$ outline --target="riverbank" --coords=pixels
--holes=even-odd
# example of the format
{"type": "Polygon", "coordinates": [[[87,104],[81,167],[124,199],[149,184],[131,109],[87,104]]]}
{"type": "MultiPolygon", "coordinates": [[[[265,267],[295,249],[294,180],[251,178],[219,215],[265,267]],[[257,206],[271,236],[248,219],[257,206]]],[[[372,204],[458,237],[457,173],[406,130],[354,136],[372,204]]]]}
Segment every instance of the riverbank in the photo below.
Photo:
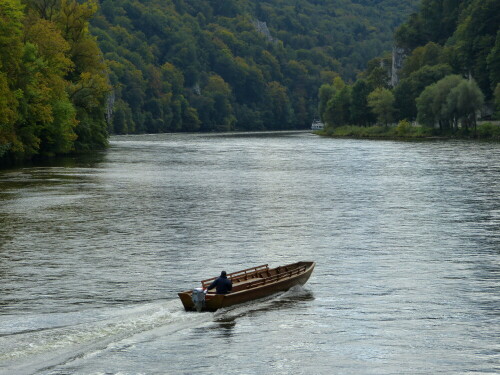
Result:
{"type": "Polygon", "coordinates": [[[433,129],[404,122],[394,126],[373,126],[365,127],[348,125],[335,128],[326,128],[313,133],[323,136],[343,138],[389,139],[408,140],[427,139],[474,139],[494,141],[500,141],[500,127],[496,124],[489,122],[478,124],[476,131],[463,129],[457,132],[441,132],[437,129],[433,129]]]}

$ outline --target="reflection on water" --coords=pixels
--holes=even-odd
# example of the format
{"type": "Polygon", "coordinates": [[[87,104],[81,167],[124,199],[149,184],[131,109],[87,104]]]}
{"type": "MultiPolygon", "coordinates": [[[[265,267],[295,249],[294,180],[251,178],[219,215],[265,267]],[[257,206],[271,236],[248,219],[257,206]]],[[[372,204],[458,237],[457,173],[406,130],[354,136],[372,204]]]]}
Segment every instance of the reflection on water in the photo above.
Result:
{"type": "Polygon", "coordinates": [[[214,315],[214,321],[220,323],[234,322],[238,318],[258,314],[265,314],[271,311],[284,312],[289,309],[300,308],[300,305],[307,306],[307,303],[315,299],[314,298],[313,292],[301,286],[296,286],[287,292],[261,299],[260,299],[258,303],[250,302],[218,310],[214,315]]]}
{"type": "Polygon", "coordinates": [[[500,236],[500,148],[497,144],[466,142],[384,142],[325,139],[301,132],[273,134],[205,135],[154,135],[113,137],[109,151],[0,171],[0,374],[66,374],[129,373],[218,374],[224,368],[239,374],[352,374],[498,373],[498,338],[500,334],[499,262],[500,236]],[[210,313],[185,313],[175,293],[197,285],[201,279],[265,263],[275,266],[300,260],[314,260],[318,264],[307,286],[260,301],[210,313]]]}

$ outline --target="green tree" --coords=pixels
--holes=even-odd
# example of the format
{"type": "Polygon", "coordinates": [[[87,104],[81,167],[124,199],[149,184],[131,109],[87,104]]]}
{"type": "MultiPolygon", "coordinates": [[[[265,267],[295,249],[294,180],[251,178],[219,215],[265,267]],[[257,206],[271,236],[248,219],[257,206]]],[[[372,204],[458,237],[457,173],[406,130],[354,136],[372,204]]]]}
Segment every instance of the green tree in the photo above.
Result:
{"type": "Polygon", "coordinates": [[[494,47],[491,50],[487,57],[487,65],[489,73],[490,84],[493,91],[495,90],[497,86],[500,82],[500,28],[497,33],[494,47]]]}
{"type": "Polygon", "coordinates": [[[5,73],[10,85],[18,72],[19,66],[23,52],[23,43],[22,39],[23,31],[23,26],[22,22],[24,18],[23,7],[20,0],[3,0],[0,3],[0,67],[1,71],[5,73]]]}
{"type": "Polygon", "coordinates": [[[368,95],[368,104],[374,114],[377,118],[378,122],[385,124],[386,126],[393,120],[394,108],[394,96],[390,90],[383,88],[377,88],[368,95]]]}
{"type": "Polygon", "coordinates": [[[69,97],[76,110],[76,117],[78,121],[75,131],[78,136],[74,146],[78,149],[85,150],[107,147],[107,125],[105,118],[106,97],[110,90],[106,69],[98,46],[95,39],[88,33],[89,21],[98,9],[97,0],[89,0],[81,4],[75,0],[60,0],[60,8],[56,19],[56,23],[60,29],[64,38],[69,44],[69,55],[74,65],[72,70],[68,77],[71,83],[68,89],[69,97]]]}
{"type": "Polygon", "coordinates": [[[395,109],[396,117],[399,120],[412,120],[416,118],[417,112],[415,99],[419,96],[415,93],[417,92],[412,82],[408,79],[402,79],[394,89],[393,92],[395,99],[394,105],[395,109]]]}
{"type": "Polygon", "coordinates": [[[450,75],[445,77],[437,82],[430,85],[425,88],[416,100],[416,103],[418,111],[417,119],[420,123],[432,128],[438,123],[441,131],[452,128],[457,123],[458,119],[456,115],[456,107],[447,107],[446,104],[448,95],[463,79],[457,75],[450,75]]]}
{"type": "Polygon", "coordinates": [[[432,84],[425,88],[423,92],[419,96],[416,100],[417,109],[418,109],[417,121],[421,124],[433,128],[436,124],[439,118],[438,113],[436,109],[434,104],[434,100],[436,89],[436,84],[432,84]]]}
{"type": "Polygon", "coordinates": [[[403,68],[400,73],[402,78],[407,77],[412,73],[417,71],[425,66],[433,66],[442,63],[442,47],[434,42],[430,42],[423,46],[415,48],[409,56],[405,59],[403,68]]]}
{"type": "Polygon", "coordinates": [[[269,126],[273,129],[285,129],[290,128],[291,123],[293,118],[293,112],[289,98],[287,93],[286,88],[279,83],[275,81],[268,83],[269,103],[270,107],[269,110],[270,118],[272,122],[269,126]]]}
{"type": "MultiPolygon", "coordinates": [[[[488,57],[495,46],[500,23],[500,2],[496,0],[471,0],[467,8],[463,10],[464,15],[458,25],[455,33],[451,41],[455,51],[457,59],[460,65],[460,72],[464,75],[471,75],[478,83],[481,89],[490,98],[493,87],[490,82],[490,74],[496,74],[488,68],[488,57]]],[[[495,69],[494,63],[491,68],[495,69]]]]}
{"type": "Polygon", "coordinates": [[[374,119],[370,112],[370,109],[368,105],[368,96],[371,91],[369,86],[365,80],[360,79],[355,82],[352,87],[351,93],[350,108],[351,122],[356,125],[363,126],[367,126],[374,121],[374,119]]]}
{"type": "Polygon", "coordinates": [[[496,118],[500,118],[500,83],[498,83],[494,91],[494,103],[496,110],[496,118]]]}
{"type": "Polygon", "coordinates": [[[22,34],[23,8],[19,0],[7,0],[0,2],[0,159],[5,155],[9,153],[18,154],[23,154],[23,145],[16,132],[16,124],[18,120],[18,115],[19,95],[23,95],[21,91],[16,91],[15,82],[19,73],[19,68],[23,51],[22,34]]]}
{"type": "Polygon", "coordinates": [[[452,73],[452,68],[447,64],[440,64],[432,66],[425,65],[417,71],[413,72],[406,78],[402,79],[394,89],[395,103],[395,107],[398,119],[405,119],[412,120],[417,117],[416,99],[426,87],[438,81],[444,77],[452,73]]]}
{"type": "MultiPolygon", "coordinates": [[[[183,124],[183,131],[192,132],[198,131],[200,127],[200,123],[201,123],[198,117],[198,114],[196,109],[187,105],[186,106],[183,110],[182,118],[183,124]]],[[[230,126],[233,124],[227,124],[230,126]]]]}
{"type": "Polygon", "coordinates": [[[462,120],[462,125],[466,131],[473,129],[475,134],[477,129],[477,124],[476,120],[478,111],[481,109],[484,103],[484,96],[476,82],[473,80],[462,80],[459,84],[450,91],[446,99],[446,108],[445,113],[449,116],[455,114],[462,120]]]}
{"type": "MultiPolygon", "coordinates": [[[[41,95],[32,97],[39,105],[44,106],[49,115],[45,118],[39,118],[36,125],[37,129],[36,134],[40,141],[39,154],[52,155],[62,153],[67,153],[73,150],[74,142],[77,137],[74,130],[77,124],[76,111],[69,98],[67,91],[68,83],[64,78],[74,66],[68,55],[70,48],[69,44],[64,38],[54,22],[36,17],[30,13],[25,22],[25,38],[36,47],[36,61],[31,67],[37,69],[31,72],[37,77],[36,84],[30,87],[41,95]]],[[[26,121],[34,120],[31,118],[26,121]]]]}
{"type": "Polygon", "coordinates": [[[392,63],[391,61],[392,57],[389,55],[385,55],[384,57],[376,58],[368,62],[368,66],[365,72],[361,76],[362,79],[365,79],[368,84],[372,89],[379,88],[389,88],[390,71],[392,63]]]}
{"type": "Polygon", "coordinates": [[[437,82],[425,88],[425,89],[417,99],[417,103],[418,113],[417,120],[426,126],[433,127],[438,124],[441,131],[446,131],[450,129],[458,130],[458,125],[460,121],[463,127],[466,131],[470,128],[476,129],[476,116],[477,112],[482,106],[484,102],[484,97],[477,84],[471,80],[466,80],[457,75],[450,75],[437,82]]]}
{"type": "Polygon", "coordinates": [[[319,99],[318,109],[320,117],[324,122],[324,114],[325,114],[328,102],[335,94],[336,90],[334,86],[329,84],[323,84],[319,89],[319,95],[318,93],[319,99]]]}
{"type": "Polygon", "coordinates": [[[327,103],[327,105],[323,116],[327,125],[332,127],[336,127],[341,126],[346,124],[350,121],[351,115],[350,111],[351,101],[351,89],[349,86],[345,86],[339,85],[340,89],[336,89],[334,94],[327,103]]]}
{"type": "Polygon", "coordinates": [[[12,92],[8,86],[8,81],[5,73],[0,72],[0,152],[0,160],[9,151],[16,153],[22,151],[22,145],[18,138],[14,127],[18,116],[17,112],[18,102],[13,91],[12,92]]]}
{"type": "Polygon", "coordinates": [[[395,33],[395,38],[398,45],[405,48],[412,49],[424,45],[429,42],[435,42],[442,45],[453,34],[462,9],[464,4],[466,5],[470,1],[456,0],[421,0],[419,12],[411,15],[406,23],[400,26],[395,33]]]}
{"type": "Polygon", "coordinates": [[[114,104],[114,110],[112,119],[111,123],[112,127],[111,131],[116,134],[126,134],[133,131],[134,122],[132,117],[132,113],[130,108],[127,103],[120,99],[114,104]]]}
{"type": "Polygon", "coordinates": [[[204,89],[205,93],[213,100],[212,118],[215,129],[213,130],[231,130],[234,120],[233,111],[231,103],[231,90],[229,85],[218,75],[211,75],[208,80],[207,84],[204,89]]]}

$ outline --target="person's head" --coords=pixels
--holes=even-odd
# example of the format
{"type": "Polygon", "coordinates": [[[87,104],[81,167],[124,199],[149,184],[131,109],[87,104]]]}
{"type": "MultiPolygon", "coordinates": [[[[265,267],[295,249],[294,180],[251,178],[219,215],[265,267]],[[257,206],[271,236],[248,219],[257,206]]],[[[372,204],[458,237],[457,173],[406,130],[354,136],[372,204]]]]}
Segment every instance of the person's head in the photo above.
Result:
{"type": "Polygon", "coordinates": [[[221,273],[221,277],[226,277],[227,273],[226,275],[226,271],[222,271],[221,273]]]}

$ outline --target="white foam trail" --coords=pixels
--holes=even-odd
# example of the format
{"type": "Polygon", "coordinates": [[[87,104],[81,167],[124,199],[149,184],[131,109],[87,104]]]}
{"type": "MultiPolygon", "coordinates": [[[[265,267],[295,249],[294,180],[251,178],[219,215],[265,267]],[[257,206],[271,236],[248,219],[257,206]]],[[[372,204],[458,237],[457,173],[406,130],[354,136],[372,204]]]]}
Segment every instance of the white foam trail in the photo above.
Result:
{"type": "Polygon", "coordinates": [[[49,320],[51,325],[39,327],[26,332],[24,327],[17,333],[0,337],[0,375],[14,374],[19,375],[36,373],[77,360],[84,360],[108,350],[124,347],[140,342],[148,341],[186,329],[197,327],[210,322],[232,320],[252,312],[282,307],[284,303],[297,301],[312,294],[307,289],[297,286],[288,291],[255,301],[225,309],[221,309],[214,313],[188,313],[183,310],[178,300],[171,300],[120,308],[79,311],[64,317],[64,326],[54,325],[53,316],[45,317],[44,322],[49,320]]]}
{"type": "MultiPolygon", "coordinates": [[[[149,336],[163,335],[192,327],[212,320],[214,314],[208,313],[199,314],[193,313],[186,313],[179,305],[178,300],[172,300],[119,309],[105,310],[106,318],[80,324],[76,320],[73,325],[58,327],[1,337],[0,343],[2,348],[0,354],[0,374],[30,374],[51,368],[68,362],[78,358],[82,358],[93,355],[104,350],[111,345],[125,344],[130,340],[145,339],[149,336]]],[[[97,313],[102,314],[101,310],[97,313]]]]}

